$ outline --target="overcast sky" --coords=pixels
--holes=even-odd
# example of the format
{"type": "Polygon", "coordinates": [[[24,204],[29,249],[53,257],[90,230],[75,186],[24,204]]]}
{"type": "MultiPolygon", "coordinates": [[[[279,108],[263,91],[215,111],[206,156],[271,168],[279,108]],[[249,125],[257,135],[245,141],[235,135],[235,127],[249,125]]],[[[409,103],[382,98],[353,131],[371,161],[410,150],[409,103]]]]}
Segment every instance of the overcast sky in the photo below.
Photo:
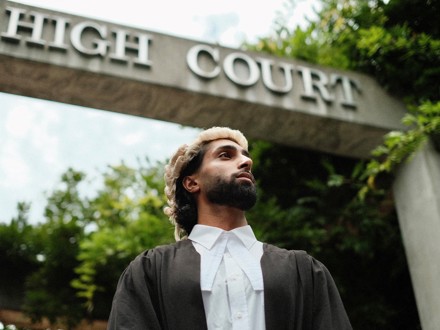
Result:
{"type": "MultiPolygon", "coordinates": [[[[181,144],[192,140],[199,130],[192,128],[184,128],[175,124],[64,104],[0,93],[0,222],[8,222],[16,213],[16,205],[18,201],[32,202],[30,218],[32,222],[41,221],[47,193],[53,190],[59,181],[60,175],[70,167],[87,172],[88,179],[99,178],[98,173],[104,171],[106,166],[118,164],[122,162],[135,167],[138,159],[148,157],[151,161],[164,160],[181,144]]],[[[229,47],[238,48],[243,41],[254,41],[260,36],[267,36],[271,31],[277,11],[285,11],[283,4],[288,0],[265,0],[258,2],[251,0],[163,0],[159,1],[137,0],[112,1],[104,0],[23,0],[18,2],[40,7],[140,28],[186,38],[215,43],[229,47]]],[[[317,6],[318,0],[298,0],[290,25],[305,24],[304,17],[313,17],[313,6],[317,6]]]]}

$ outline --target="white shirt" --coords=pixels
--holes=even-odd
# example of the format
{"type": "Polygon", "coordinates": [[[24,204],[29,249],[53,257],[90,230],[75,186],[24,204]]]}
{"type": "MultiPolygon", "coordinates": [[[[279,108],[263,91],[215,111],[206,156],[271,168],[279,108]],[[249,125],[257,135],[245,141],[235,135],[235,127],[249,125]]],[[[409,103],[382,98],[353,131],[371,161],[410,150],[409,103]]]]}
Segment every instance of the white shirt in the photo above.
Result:
{"type": "Polygon", "coordinates": [[[265,325],[263,280],[260,262],[263,252],[263,244],[257,240],[250,226],[240,227],[228,232],[218,228],[204,225],[196,225],[189,236],[196,250],[201,256],[201,275],[200,280],[203,300],[208,329],[237,330],[265,330],[265,325]]]}

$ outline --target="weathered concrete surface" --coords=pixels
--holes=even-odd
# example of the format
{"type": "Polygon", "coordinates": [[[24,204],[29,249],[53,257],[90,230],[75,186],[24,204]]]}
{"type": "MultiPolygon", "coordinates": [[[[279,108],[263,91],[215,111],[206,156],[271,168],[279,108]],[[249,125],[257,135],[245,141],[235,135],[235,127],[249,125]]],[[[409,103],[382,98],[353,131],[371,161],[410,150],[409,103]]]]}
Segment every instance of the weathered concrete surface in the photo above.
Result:
{"type": "MultiPolygon", "coordinates": [[[[186,56],[190,48],[201,43],[96,20],[87,20],[106,26],[109,30],[117,28],[129,31],[147,33],[152,38],[148,56],[152,63],[150,67],[139,67],[130,62],[122,63],[113,61],[107,56],[85,56],[71,47],[67,33],[64,41],[69,47],[65,51],[51,49],[47,46],[31,46],[25,39],[31,32],[19,31],[23,38],[17,42],[12,42],[4,37],[0,40],[0,91],[10,93],[173,122],[196,127],[208,127],[214,125],[225,125],[240,129],[249,137],[260,138],[284,144],[354,157],[368,157],[371,150],[381,142],[384,134],[390,130],[400,128],[400,120],[406,110],[401,102],[386,94],[374,80],[364,75],[311,65],[307,63],[241,51],[253,59],[262,58],[291,65],[293,69],[293,89],[288,93],[275,93],[266,88],[261,80],[249,87],[237,86],[223,72],[214,79],[202,79],[188,68],[186,56]],[[317,70],[328,76],[337,74],[347,76],[361,86],[361,91],[355,95],[357,106],[353,108],[344,107],[340,102],[326,102],[319,95],[314,99],[302,97],[304,87],[299,70],[302,66],[317,70]]],[[[0,1],[0,33],[7,31],[10,18],[5,9],[8,5],[30,11],[32,7],[16,3],[0,1]]],[[[70,27],[87,19],[43,9],[32,8],[53,17],[61,16],[70,20],[70,27]]],[[[221,63],[227,56],[237,50],[211,45],[219,50],[221,63]]],[[[53,39],[49,28],[45,28],[43,35],[47,40],[53,39]]],[[[335,90],[336,100],[341,91],[335,90]]]]}
{"type": "Polygon", "coordinates": [[[425,148],[418,153],[415,158],[401,167],[393,187],[399,220],[416,299],[423,330],[436,330],[440,329],[440,244],[440,154],[434,150],[432,144],[428,144],[425,148]]]}

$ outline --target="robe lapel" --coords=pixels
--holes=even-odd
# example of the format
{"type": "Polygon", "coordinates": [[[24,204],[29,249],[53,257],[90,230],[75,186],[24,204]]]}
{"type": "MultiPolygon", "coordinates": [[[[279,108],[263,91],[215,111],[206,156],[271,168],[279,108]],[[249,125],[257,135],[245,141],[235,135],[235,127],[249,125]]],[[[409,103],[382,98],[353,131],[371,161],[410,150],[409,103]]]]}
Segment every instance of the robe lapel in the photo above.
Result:
{"type": "Polygon", "coordinates": [[[261,259],[261,265],[263,274],[264,288],[265,314],[266,330],[297,329],[301,329],[301,321],[297,317],[302,309],[302,305],[300,301],[301,293],[297,292],[298,288],[298,279],[295,259],[294,255],[285,250],[277,248],[271,245],[263,244],[263,255],[261,259]]]}
{"type": "Polygon", "coordinates": [[[178,311],[174,310],[180,317],[179,327],[169,327],[172,329],[206,329],[207,326],[200,284],[200,256],[190,240],[184,240],[177,243],[176,253],[173,259],[174,277],[173,281],[176,285],[174,292],[179,294],[175,298],[179,303],[178,311]]]}

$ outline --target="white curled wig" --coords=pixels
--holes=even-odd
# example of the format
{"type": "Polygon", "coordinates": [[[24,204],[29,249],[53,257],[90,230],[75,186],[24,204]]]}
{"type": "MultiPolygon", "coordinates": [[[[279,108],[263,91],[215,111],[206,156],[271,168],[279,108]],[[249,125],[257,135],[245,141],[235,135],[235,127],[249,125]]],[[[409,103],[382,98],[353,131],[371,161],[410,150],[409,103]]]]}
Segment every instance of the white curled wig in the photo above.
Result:
{"type": "Polygon", "coordinates": [[[248,149],[248,142],[244,135],[238,130],[231,129],[226,127],[213,127],[201,132],[191,144],[185,144],[179,147],[175,154],[171,158],[165,168],[165,172],[164,176],[165,182],[165,191],[168,206],[164,207],[164,213],[169,217],[170,221],[175,227],[175,236],[176,242],[186,237],[187,233],[183,227],[177,221],[177,210],[178,206],[176,200],[176,184],[181,175],[191,160],[193,160],[201,151],[203,146],[212,141],[223,139],[228,139],[234,141],[247,151],[248,149]]]}

